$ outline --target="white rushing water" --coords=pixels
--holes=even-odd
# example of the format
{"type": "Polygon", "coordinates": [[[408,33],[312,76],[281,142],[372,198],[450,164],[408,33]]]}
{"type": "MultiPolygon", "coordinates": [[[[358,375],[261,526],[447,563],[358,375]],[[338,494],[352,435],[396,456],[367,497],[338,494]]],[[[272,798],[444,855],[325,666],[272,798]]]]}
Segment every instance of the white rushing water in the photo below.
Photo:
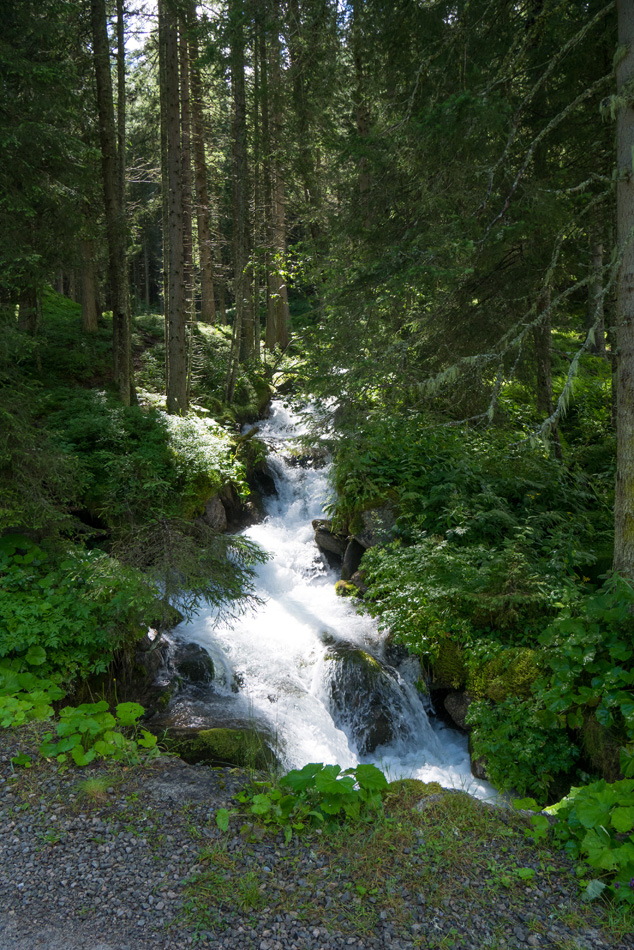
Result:
{"type": "Polygon", "coordinates": [[[204,646],[214,661],[217,677],[211,693],[188,702],[186,712],[190,721],[204,723],[215,717],[227,725],[251,722],[273,736],[279,758],[288,769],[312,762],[337,763],[345,768],[364,762],[375,762],[390,778],[413,777],[463,789],[483,799],[496,796],[492,786],[471,777],[466,737],[429,717],[416,686],[417,664],[411,657],[396,663],[386,651],[384,638],[370,618],[356,614],[355,604],[334,594],[337,573],[327,567],[315,543],[311,520],[322,516],[329,492],[328,469],[287,464],[290,442],[302,432],[297,419],[281,401],[274,402],[269,419],[259,424],[259,436],[270,448],[269,464],[275,476],[277,494],[266,499],[266,519],[243,532],[271,556],[257,571],[257,592],[263,605],[230,625],[219,624],[210,611],[201,610],[193,621],[174,630],[176,637],[204,646]]]}

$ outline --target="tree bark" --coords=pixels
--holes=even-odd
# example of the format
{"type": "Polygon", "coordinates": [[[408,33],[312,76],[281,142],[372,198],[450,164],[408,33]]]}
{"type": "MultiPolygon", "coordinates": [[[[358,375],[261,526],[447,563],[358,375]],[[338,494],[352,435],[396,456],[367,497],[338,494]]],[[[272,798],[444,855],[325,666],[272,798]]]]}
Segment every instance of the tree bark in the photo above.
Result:
{"type": "Polygon", "coordinates": [[[210,207],[208,191],[203,112],[202,83],[198,60],[199,52],[195,29],[196,23],[196,3],[192,2],[189,9],[189,45],[191,92],[191,114],[195,177],[196,205],[201,297],[201,305],[200,320],[206,323],[214,323],[216,318],[216,306],[214,289],[213,258],[210,218],[210,207]]]}
{"type": "Polygon", "coordinates": [[[94,262],[95,251],[92,239],[83,237],[81,242],[82,265],[81,270],[81,328],[84,333],[96,333],[98,329],[98,314],[97,283],[94,262]]]}
{"type": "Polygon", "coordinates": [[[105,0],[91,0],[91,15],[99,124],[99,130],[102,159],[102,174],[108,250],[110,294],[113,317],[113,348],[115,376],[122,402],[128,406],[133,398],[133,384],[131,354],[131,341],[125,227],[120,199],[119,168],[110,64],[110,50],[108,38],[105,0]]]}
{"type": "Polygon", "coordinates": [[[18,314],[18,330],[32,335],[36,334],[38,322],[38,302],[37,293],[35,287],[30,286],[20,295],[18,314]]]}
{"type": "Polygon", "coordinates": [[[165,0],[159,3],[159,22],[163,32],[165,64],[165,80],[164,84],[167,151],[168,239],[168,298],[166,312],[166,337],[167,412],[171,414],[185,413],[187,409],[187,357],[184,268],[183,212],[181,170],[181,143],[178,33],[176,17],[165,0]]]}
{"type": "Polygon", "coordinates": [[[234,3],[230,13],[231,19],[230,58],[233,113],[233,243],[234,283],[235,306],[231,356],[226,381],[225,393],[228,403],[233,400],[239,363],[249,361],[253,352],[253,323],[250,305],[250,276],[248,270],[250,228],[249,223],[246,108],[244,69],[244,28],[241,4],[234,3]]]}
{"type": "Polygon", "coordinates": [[[282,148],[282,93],[281,54],[279,34],[278,5],[276,1],[270,46],[271,124],[271,160],[270,164],[272,184],[271,191],[271,208],[274,258],[271,273],[270,289],[275,311],[275,341],[283,350],[288,346],[290,317],[286,282],[280,270],[285,264],[286,248],[285,203],[284,182],[280,159],[282,148]]]}
{"type": "Polygon", "coordinates": [[[617,90],[620,106],[617,118],[617,242],[621,259],[618,279],[616,325],[618,374],[617,407],[617,465],[615,503],[615,527],[614,570],[634,581],[634,243],[632,239],[634,224],[634,181],[632,163],[634,152],[634,104],[628,89],[634,81],[634,6],[630,0],[617,0],[618,26],[618,44],[623,53],[616,70],[617,90]]]}
{"type": "Polygon", "coordinates": [[[188,322],[191,326],[195,319],[193,249],[192,220],[192,183],[191,138],[190,83],[189,58],[189,48],[186,23],[181,19],[179,26],[180,100],[181,98],[181,176],[183,215],[184,281],[185,307],[188,322]]]}

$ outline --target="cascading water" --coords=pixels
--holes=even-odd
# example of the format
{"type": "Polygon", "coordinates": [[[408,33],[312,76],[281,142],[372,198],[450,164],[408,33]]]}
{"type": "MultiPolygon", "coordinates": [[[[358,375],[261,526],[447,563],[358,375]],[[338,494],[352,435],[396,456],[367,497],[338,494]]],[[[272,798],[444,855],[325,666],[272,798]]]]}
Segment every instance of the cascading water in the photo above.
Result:
{"type": "Polygon", "coordinates": [[[279,401],[274,402],[269,419],[259,424],[259,437],[270,447],[269,464],[275,478],[277,493],[266,500],[266,519],[243,532],[269,553],[269,560],[257,569],[257,592],[262,605],[228,626],[209,611],[201,610],[193,621],[175,628],[175,637],[203,646],[212,657],[217,675],[211,687],[181,697],[172,712],[181,725],[253,725],[275,736],[278,756],[289,769],[311,762],[331,762],[349,768],[360,761],[377,763],[391,778],[412,777],[465,789],[481,798],[496,795],[490,785],[472,778],[465,736],[437,722],[430,722],[424,702],[416,688],[417,664],[411,657],[395,664],[386,658],[385,639],[369,618],[356,614],[354,605],[335,594],[336,573],[328,568],[315,544],[311,520],[320,517],[329,491],[327,467],[304,467],[288,463],[289,443],[303,432],[297,418],[279,401]]]}

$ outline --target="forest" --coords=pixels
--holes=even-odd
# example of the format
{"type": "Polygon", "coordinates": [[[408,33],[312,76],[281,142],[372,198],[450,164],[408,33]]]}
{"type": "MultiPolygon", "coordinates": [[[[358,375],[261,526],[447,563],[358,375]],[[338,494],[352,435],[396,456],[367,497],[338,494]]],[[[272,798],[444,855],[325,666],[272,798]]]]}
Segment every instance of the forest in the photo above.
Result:
{"type": "Polygon", "coordinates": [[[255,574],[268,555],[240,530],[260,509],[267,482],[267,447],[256,431],[274,400],[283,399],[308,421],[297,462],[332,456],[330,501],[316,531],[345,559],[337,593],[375,623],[390,643],[420,660],[420,689],[469,736],[469,751],[488,782],[532,808],[535,840],[555,833],[569,855],[590,867],[581,883],[592,897],[634,904],[634,6],[627,0],[24,0],[0,0],[0,722],[3,730],[46,722],[39,755],[81,767],[98,760],[137,760],[159,748],[133,670],[149,627],[160,636],[207,606],[237,619],[258,603],[255,574]],[[376,518],[386,527],[370,542],[364,532],[376,518]]]}

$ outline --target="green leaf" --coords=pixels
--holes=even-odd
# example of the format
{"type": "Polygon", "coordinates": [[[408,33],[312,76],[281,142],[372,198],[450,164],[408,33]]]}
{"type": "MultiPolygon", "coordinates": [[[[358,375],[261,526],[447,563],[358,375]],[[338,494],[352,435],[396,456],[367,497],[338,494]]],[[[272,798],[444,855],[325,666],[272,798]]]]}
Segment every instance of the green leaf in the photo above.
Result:
{"type": "Polygon", "coordinates": [[[78,766],[85,766],[95,759],[96,755],[95,751],[92,749],[85,751],[82,746],[76,745],[71,752],[72,757],[78,766]]]}
{"type": "Polygon", "coordinates": [[[148,731],[143,728],[141,738],[136,739],[138,744],[144,748],[150,749],[155,747],[157,743],[157,737],[148,731]]]}
{"type": "Polygon", "coordinates": [[[292,770],[280,779],[280,785],[290,787],[296,792],[301,792],[314,785],[314,781],[315,775],[321,771],[324,767],[323,763],[309,763],[300,770],[292,770]]]}
{"type": "Polygon", "coordinates": [[[30,768],[32,764],[32,760],[30,756],[25,753],[21,752],[11,758],[11,763],[18,766],[26,768],[30,768]]]}
{"type": "Polygon", "coordinates": [[[582,896],[584,900],[591,901],[599,897],[606,888],[606,884],[596,879],[592,879],[588,883],[582,896]]]}
{"type": "Polygon", "coordinates": [[[356,779],[360,787],[372,791],[379,791],[387,788],[388,784],[387,780],[383,772],[375,766],[371,764],[360,764],[355,771],[356,779]]]}
{"type": "Polygon", "coordinates": [[[134,702],[119,703],[115,710],[116,716],[121,725],[128,726],[135,724],[136,720],[143,716],[145,712],[144,707],[138,703],[134,702]]]}
{"type": "Polygon", "coordinates": [[[28,664],[37,666],[41,665],[46,661],[47,655],[43,647],[39,646],[30,646],[24,658],[28,664]]]}
{"type": "Polygon", "coordinates": [[[623,833],[630,832],[634,827],[634,807],[631,806],[627,807],[619,807],[615,808],[610,817],[612,825],[618,833],[623,833]]]}
{"type": "Polygon", "coordinates": [[[230,815],[228,810],[225,808],[221,808],[216,811],[215,819],[217,827],[222,831],[225,832],[228,830],[229,824],[229,819],[230,815]]]}
{"type": "Polygon", "coordinates": [[[254,796],[251,808],[251,813],[258,815],[263,815],[269,813],[271,810],[272,805],[271,798],[267,795],[259,794],[254,796]]]}

